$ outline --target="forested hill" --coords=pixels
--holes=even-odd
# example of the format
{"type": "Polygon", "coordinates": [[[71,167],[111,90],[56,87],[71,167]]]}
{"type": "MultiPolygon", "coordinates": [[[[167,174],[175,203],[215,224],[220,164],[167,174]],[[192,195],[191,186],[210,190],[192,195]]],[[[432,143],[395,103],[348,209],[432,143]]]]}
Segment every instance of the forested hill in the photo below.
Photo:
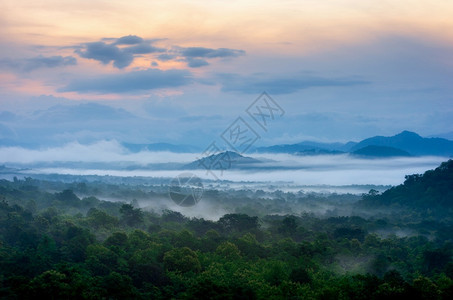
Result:
{"type": "MultiPolygon", "coordinates": [[[[453,257],[451,247],[453,239],[453,223],[437,219],[419,219],[416,213],[399,219],[378,215],[365,219],[359,216],[334,215],[333,211],[317,216],[313,211],[284,216],[281,210],[291,202],[307,203],[308,198],[296,194],[277,192],[242,193],[206,190],[205,195],[224,205],[233,203],[236,210],[241,208],[237,203],[246,203],[249,213],[228,213],[215,220],[191,217],[167,209],[157,213],[153,208],[161,195],[157,186],[147,193],[144,186],[105,185],[100,182],[48,182],[27,178],[21,181],[16,178],[12,181],[0,180],[0,299],[256,299],[453,299],[453,257]],[[150,206],[141,208],[134,202],[108,202],[89,195],[93,193],[102,195],[103,191],[120,195],[125,199],[129,196],[149,196],[150,206]],[[256,216],[257,209],[267,211],[268,215],[256,216]],[[88,195],[81,199],[71,190],[88,195]]],[[[319,203],[323,198],[307,195],[313,198],[311,203],[319,203]]],[[[202,206],[188,208],[202,210],[202,206]]],[[[338,206],[346,206],[344,200],[338,206]]]]}
{"type": "Polygon", "coordinates": [[[447,162],[443,162],[439,167],[433,170],[426,171],[423,175],[417,174],[407,176],[403,184],[392,188],[380,194],[372,189],[369,194],[365,195],[360,203],[361,206],[370,206],[374,207],[389,206],[402,206],[420,209],[453,209],[453,160],[448,160],[447,162]]]}

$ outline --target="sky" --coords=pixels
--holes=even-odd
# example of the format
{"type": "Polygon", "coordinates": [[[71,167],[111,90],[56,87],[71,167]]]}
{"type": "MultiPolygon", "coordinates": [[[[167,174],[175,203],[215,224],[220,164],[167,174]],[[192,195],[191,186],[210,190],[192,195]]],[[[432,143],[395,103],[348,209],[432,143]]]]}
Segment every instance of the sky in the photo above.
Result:
{"type": "Polygon", "coordinates": [[[214,141],[225,142],[221,135],[240,118],[258,137],[255,146],[300,142],[305,140],[326,141],[357,141],[375,135],[391,136],[407,129],[423,136],[452,136],[453,99],[453,1],[429,1],[308,0],[292,1],[149,1],[51,0],[29,1],[2,0],[0,4],[0,146],[20,146],[26,148],[40,148],[111,141],[133,143],[165,143],[193,145],[203,149],[214,141]],[[256,107],[256,101],[264,91],[281,110],[263,128],[247,111],[256,107]]]}

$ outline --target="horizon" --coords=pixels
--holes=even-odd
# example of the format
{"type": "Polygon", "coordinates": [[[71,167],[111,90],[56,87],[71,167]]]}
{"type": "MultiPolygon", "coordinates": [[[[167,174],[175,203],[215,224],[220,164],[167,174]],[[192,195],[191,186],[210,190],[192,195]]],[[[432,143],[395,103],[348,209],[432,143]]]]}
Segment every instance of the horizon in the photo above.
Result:
{"type": "MultiPolygon", "coordinates": [[[[90,146],[102,143],[118,143],[119,146],[131,152],[149,151],[150,152],[164,152],[187,153],[197,153],[203,150],[203,145],[192,143],[176,143],[161,141],[138,142],[136,143],[119,140],[114,138],[110,139],[101,138],[96,140],[82,141],[76,139],[69,141],[57,142],[49,144],[38,144],[16,141],[12,139],[0,139],[0,148],[18,148],[35,150],[62,147],[73,145],[90,146]],[[166,150],[146,149],[141,148],[136,150],[130,148],[135,146],[159,146],[164,148],[166,150]]],[[[389,138],[402,135],[406,133],[413,134],[425,139],[442,139],[450,141],[453,141],[453,135],[445,134],[423,136],[414,131],[404,130],[387,136],[381,135],[374,135],[365,137],[359,140],[334,140],[322,140],[316,139],[296,141],[292,143],[284,141],[278,144],[272,144],[264,138],[260,138],[259,143],[250,147],[251,151],[257,151],[257,149],[264,148],[268,148],[274,146],[286,146],[297,145],[306,143],[307,145],[314,144],[318,144],[322,147],[324,145],[337,144],[345,146],[351,143],[357,144],[368,139],[379,137],[389,138]]],[[[230,151],[242,154],[250,152],[250,151],[244,152],[236,151],[227,145],[223,145],[222,151],[230,151]]],[[[343,151],[347,153],[349,151],[343,151]]]]}
{"type": "Polygon", "coordinates": [[[0,53],[0,140],[33,144],[43,147],[73,142],[88,143],[107,139],[130,143],[156,143],[208,145],[239,117],[250,123],[246,110],[263,92],[267,92],[285,113],[264,130],[256,127],[262,145],[289,144],[307,140],[348,142],[360,140],[372,136],[388,136],[407,130],[426,136],[453,137],[452,118],[453,72],[451,66],[453,59],[453,29],[453,4],[444,2],[376,3],[357,1],[329,1],[324,3],[284,1],[264,3],[246,1],[237,6],[217,1],[208,4],[198,1],[185,1],[180,5],[159,4],[154,2],[130,1],[126,4],[119,1],[54,5],[50,0],[41,1],[39,7],[27,1],[18,3],[7,0],[2,10],[0,53]],[[78,14],[70,13],[75,7],[78,14]]]}
{"type": "Polygon", "coordinates": [[[17,3],[7,0],[2,11],[0,49],[0,164],[43,172],[101,174],[125,172],[126,176],[133,176],[134,172],[167,172],[204,159],[223,151],[233,151],[248,158],[266,157],[247,171],[232,174],[235,182],[251,176],[279,181],[277,169],[285,173],[281,178],[304,178],[314,184],[304,173],[307,167],[321,184],[332,182],[397,184],[407,172],[421,172],[453,156],[453,108],[451,104],[453,69],[453,35],[445,34],[447,28],[453,28],[453,3],[379,4],[355,0],[329,1],[324,3],[284,1],[264,3],[246,1],[237,6],[217,1],[207,4],[197,0],[189,0],[177,6],[132,0],[125,4],[120,1],[54,4],[52,0],[43,0],[38,7],[30,2],[17,3]],[[383,174],[373,176],[377,158],[381,159],[383,174]],[[327,181],[315,175],[328,169],[327,181]],[[410,141],[414,134],[424,137],[419,143],[410,141]],[[407,162],[391,167],[391,163],[406,158],[407,162]],[[343,182],[341,172],[350,174],[350,179],[343,182]],[[359,172],[370,172],[365,182],[359,172]],[[93,13],[103,12],[93,20],[93,13]],[[300,172],[291,176],[292,168],[300,172]],[[128,26],[117,26],[126,20],[128,26]],[[310,160],[319,163],[313,167],[310,160]]]}

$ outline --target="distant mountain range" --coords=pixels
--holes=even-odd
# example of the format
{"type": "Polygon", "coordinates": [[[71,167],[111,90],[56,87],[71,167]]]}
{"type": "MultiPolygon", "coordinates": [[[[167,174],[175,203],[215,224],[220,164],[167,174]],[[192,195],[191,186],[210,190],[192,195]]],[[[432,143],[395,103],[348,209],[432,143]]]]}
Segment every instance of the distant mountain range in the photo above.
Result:
{"type": "Polygon", "coordinates": [[[429,136],[428,137],[438,138],[442,138],[450,140],[453,140],[453,131],[449,132],[448,132],[435,135],[429,136]]]}
{"type": "MultiPolygon", "coordinates": [[[[416,133],[408,131],[404,131],[394,136],[376,136],[365,139],[359,142],[355,142],[351,141],[346,143],[326,143],[310,141],[305,141],[294,144],[284,144],[253,148],[249,153],[284,153],[296,155],[331,155],[348,153],[365,157],[378,157],[411,156],[428,156],[426,155],[453,157],[453,141],[444,138],[434,137],[422,137],[416,133]]],[[[123,142],[121,144],[124,148],[133,153],[144,151],[153,151],[158,152],[165,151],[179,153],[200,153],[204,148],[192,145],[181,145],[166,143],[133,143],[123,142]]],[[[33,149],[37,147],[32,143],[23,142],[18,144],[17,141],[5,138],[2,139],[0,134],[0,146],[18,146],[33,149]]],[[[121,116],[127,113],[121,112],[116,113],[121,116]]],[[[244,160],[239,158],[240,161],[244,160]]]]}
{"type": "MultiPolygon", "coordinates": [[[[296,155],[322,155],[349,154],[353,156],[365,158],[406,157],[417,155],[432,155],[449,156],[453,155],[453,141],[440,138],[424,138],[415,133],[407,131],[406,131],[391,137],[386,137],[378,136],[366,139],[358,143],[351,142],[343,144],[339,143],[329,143],[303,142],[298,144],[284,145],[278,145],[256,148],[254,153],[284,153],[296,155]]],[[[211,155],[197,160],[191,163],[184,165],[183,169],[199,169],[222,170],[239,168],[256,168],[269,169],[273,167],[260,165],[263,161],[241,155],[235,152],[229,151],[211,155]]]]}
{"type": "Polygon", "coordinates": [[[322,143],[307,141],[296,144],[286,144],[255,148],[255,151],[259,153],[285,153],[299,155],[326,154],[351,153],[355,155],[374,157],[411,156],[422,156],[426,155],[443,156],[453,156],[453,141],[441,138],[424,138],[414,132],[404,131],[396,135],[388,137],[381,136],[377,136],[365,139],[359,142],[337,143],[322,143]]]}
{"type": "Polygon", "coordinates": [[[377,158],[384,157],[395,157],[408,156],[412,156],[412,155],[405,151],[400,149],[391,147],[381,146],[369,145],[371,146],[366,146],[357,150],[352,152],[351,154],[355,156],[364,157],[373,157],[377,158]]]}
{"type": "Polygon", "coordinates": [[[340,143],[325,143],[309,141],[305,141],[300,143],[294,144],[290,144],[276,145],[265,147],[261,147],[255,148],[256,152],[269,153],[290,153],[292,154],[308,152],[323,152],[327,153],[334,152],[348,152],[357,144],[356,142],[340,143]]]}
{"type": "Polygon", "coordinates": [[[378,136],[366,139],[353,146],[351,150],[354,151],[358,150],[367,146],[381,146],[397,148],[407,152],[413,155],[428,155],[451,156],[453,155],[453,141],[448,140],[441,138],[424,138],[413,132],[403,131],[401,133],[391,137],[378,136]]]}

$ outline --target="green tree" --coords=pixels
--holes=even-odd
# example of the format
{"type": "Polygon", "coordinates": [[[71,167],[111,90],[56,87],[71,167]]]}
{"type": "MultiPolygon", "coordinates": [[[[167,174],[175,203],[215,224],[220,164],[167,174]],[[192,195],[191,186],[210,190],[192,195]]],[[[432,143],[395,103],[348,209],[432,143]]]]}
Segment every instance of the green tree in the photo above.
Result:
{"type": "Polygon", "coordinates": [[[68,279],[66,275],[61,273],[54,270],[49,270],[34,278],[31,282],[33,297],[40,299],[68,299],[71,294],[71,287],[68,279]]]}
{"type": "Polygon", "coordinates": [[[248,231],[250,232],[259,228],[258,217],[251,217],[245,214],[227,214],[219,219],[218,223],[224,231],[224,232],[229,233],[248,231]]]}
{"type": "Polygon", "coordinates": [[[134,208],[132,205],[128,204],[123,204],[120,209],[122,223],[123,223],[129,226],[134,227],[139,225],[143,223],[144,219],[142,210],[139,208],[134,208]]]}
{"type": "Polygon", "coordinates": [[[312,280],[310,275],[308,271],[303,267],[300,267],[293,269],[290,274],[289,279],[294,282],[301,283],[301,284],[310,283],[312,280]]]}
{"type": "Polygon", "coordinates": [[[201,265],[197,255],[194,251],[187,247],[181,248],[176,248],[165,253],[164,256],[164,264],[167,270],[172,271],[188,272],[192,272],[197,273],[201,271],[201,265]]]}
{"type": "Polygon", "coordinates": [[[124,249],[127,245],[128,241],[128,237],[126,233],[122,232],[115,232],[104,241],[104,245],[108,247],[115,247],[124,249]]]}
{"type": "Polygon", "coordinates": [[[440,299],[440,292],[437,286],[428,278],[423,276],[420,276],[413,280],[413,287],[417,296],[418,299],[440,299]]]}
{"type": "Polygon", "coordinates": [[[115,272],[111,272],[109,275],[103,278],[103,283],[102,284],[106,291],[105,297],[111,299],[134,299],[138,297],[138,292],[132,283],[132,279],[127,275],[123,275],[119,273],[115,272]]]}
{"type": "Polygon", "coordinates": [[[230,260],[234,260],[240,258],[240,252],[237,246],[234,244],[230,242],[226,241],[227,242],[224,242],[218,246],[215,252],[219,255],[230,260]]]}
{"type": "Polygon", "coordinates": [[[110,215],[103,211],[96,208],[92,208],[88,211],[87,215],[89,224],[95,228],[101,228],[101,227],[109,229],[114,227],[118,225],[118,219],[115,217],[110,215]]]}
{"type": "Polygon", "coordinates": [[[278,230],[281,234],[290,235],[294,234],[295,233],[297,229],[297,225],[295,217],[291,216],[287,216],[282,220],[281,224],[278,229],[278,230]]]}

